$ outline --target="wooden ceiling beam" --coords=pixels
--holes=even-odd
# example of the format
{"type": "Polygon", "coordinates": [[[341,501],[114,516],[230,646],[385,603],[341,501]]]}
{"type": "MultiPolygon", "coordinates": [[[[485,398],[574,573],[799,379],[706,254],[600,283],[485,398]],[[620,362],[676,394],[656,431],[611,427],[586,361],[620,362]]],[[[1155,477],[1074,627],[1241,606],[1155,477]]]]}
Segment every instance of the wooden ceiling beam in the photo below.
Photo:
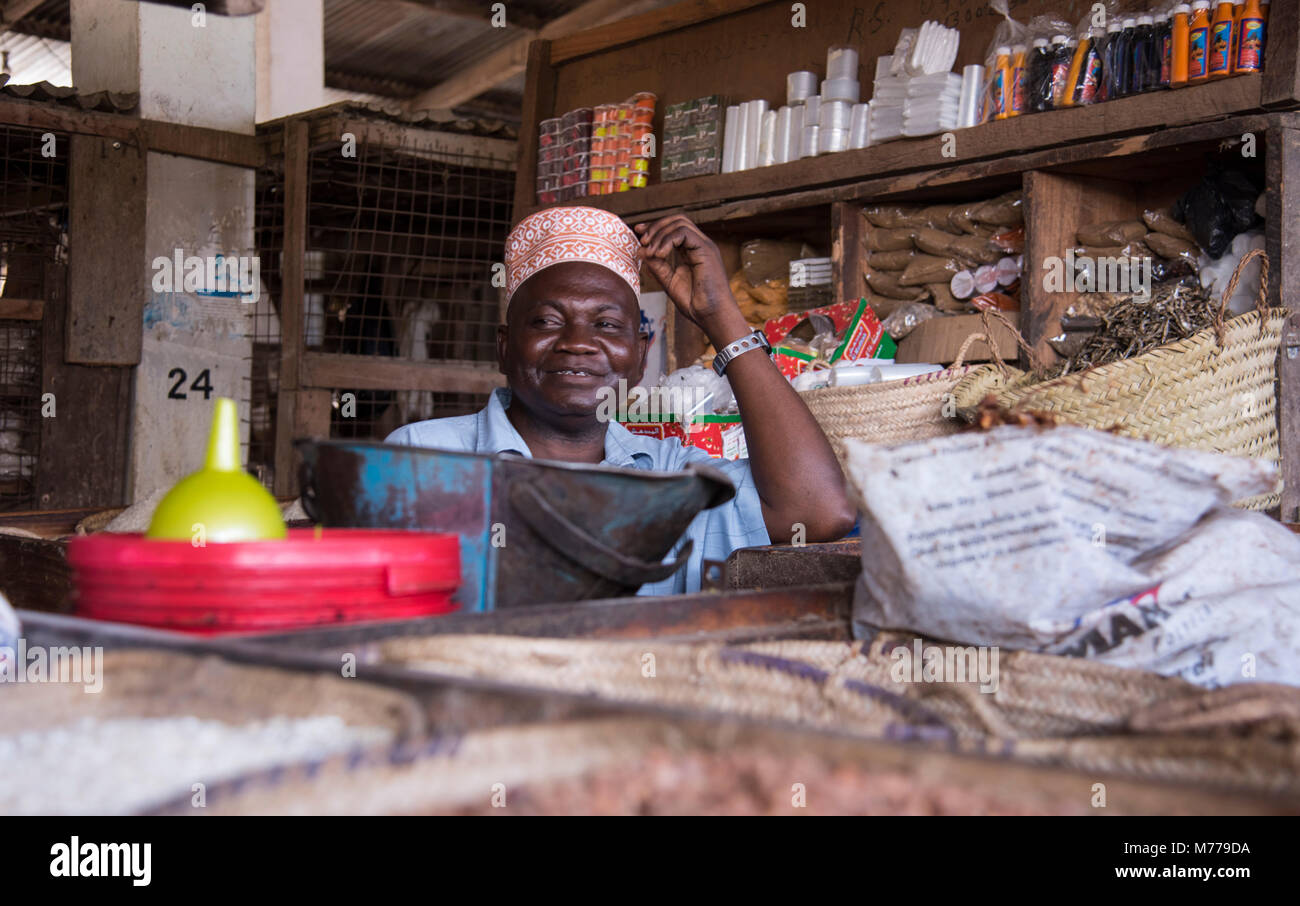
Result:
{"type": "MultiPolygon", "coordinates": [[[[493,14],[491,8],[495,0],[437,0],[383,0],[383,2],[398,2],[423,7],[443,15],[483,22],[489,22],[493,14]]],[[[508,25],[534,30],[540,28],[544,21],[534,14],[514,11],[510,9],[511,4],[506,0],[502,0],[506,6],[506,16],[508,25]]]]}
{"type": "Polygon", "coordinates": [[[7,0],[0,11],[0,34],[10,31],[16,23],[40,6],[43,0],[7,0]]]}
{"type": "Polygon", "coordinates": [[[462,104],[519,74],[526,69],[529,43],[537,39],[554,39],[665,5],[663,0],[589,0],[580,6],[536,30],[521,29],[519,35],[508,44],[407,102],[407,108],[411,110],[450,108],[462,104]]]}

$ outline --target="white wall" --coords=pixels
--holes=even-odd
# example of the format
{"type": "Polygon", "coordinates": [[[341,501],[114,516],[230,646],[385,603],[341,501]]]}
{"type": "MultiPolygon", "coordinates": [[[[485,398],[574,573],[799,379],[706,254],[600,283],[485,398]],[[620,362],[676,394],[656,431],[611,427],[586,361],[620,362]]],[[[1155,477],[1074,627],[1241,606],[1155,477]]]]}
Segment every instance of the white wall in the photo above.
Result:
{"type": "Polygon", "coordinates": [[[324,85],[323,0],[272,0],[256,18],[256,58],[257,92],[256,119],[261,122],[320,107],[327,103],[324,85]]]}

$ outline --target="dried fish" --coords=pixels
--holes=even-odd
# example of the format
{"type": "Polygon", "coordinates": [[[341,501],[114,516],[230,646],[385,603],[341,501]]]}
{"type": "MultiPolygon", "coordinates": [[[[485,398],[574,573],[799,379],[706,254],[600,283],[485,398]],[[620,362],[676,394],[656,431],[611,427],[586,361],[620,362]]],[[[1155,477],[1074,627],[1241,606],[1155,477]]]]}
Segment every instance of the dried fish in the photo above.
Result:
{"type": "Polygon", "coordinates": [[[1054,368],[1046,377],[1057,377],[1140,355],[1159,346],[1185,339],[1214,324],[1217,305],[1195,277],[1154,284],[1150,297],[1135,295],[1119,298],[1100,315],[1101,325],[1097,333],[1084,342],[1079,351],[1054,368]]]}

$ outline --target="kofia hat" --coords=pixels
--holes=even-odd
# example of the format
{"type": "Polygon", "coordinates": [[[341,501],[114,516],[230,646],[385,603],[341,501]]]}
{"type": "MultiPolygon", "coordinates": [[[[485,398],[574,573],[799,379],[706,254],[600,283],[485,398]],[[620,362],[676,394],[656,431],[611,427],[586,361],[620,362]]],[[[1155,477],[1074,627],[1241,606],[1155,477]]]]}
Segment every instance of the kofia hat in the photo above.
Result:
{"type": "Polygon", "coordinates": [[[640,244],[632,230],[617,216],[604,210],[582,206],[548,208],[525,217],[510,233],[506,243],[507,298],[512,298],[519,286],[531,276],[552,265],[572,261],[590,262],[608,268],[629,284],[635,293],[640,293],[638,252],[640,244]]]}

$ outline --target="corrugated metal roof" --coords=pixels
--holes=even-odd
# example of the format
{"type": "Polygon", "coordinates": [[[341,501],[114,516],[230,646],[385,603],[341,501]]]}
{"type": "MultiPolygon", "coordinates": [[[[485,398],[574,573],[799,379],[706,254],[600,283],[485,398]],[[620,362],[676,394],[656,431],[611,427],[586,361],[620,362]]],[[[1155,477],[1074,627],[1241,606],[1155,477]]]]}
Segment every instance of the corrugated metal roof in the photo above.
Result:
{"type": "Polygon", "coordinates": [[[12,82],[28,83],[47,82],[53,85],[71,86],[72,82],[71,59],[71,47],[68,42],[13,32],[8,32],[0,36],[0,60],[7,54],[7,67],[3,71],[9,73],[12,82]]]}
{"type": "MultiPolygon", "coordinates": [[[[508,0],[505,29],[490,26],[492,0],[448,0],[439,7],[420,0],[323,0],[326,83],[329,88],[356,98],[379,97],[407,99],[427,90],[518,38],[523,27],[537,27],[578,7],[585,0],[508,0]]],[[[9,48],[14,81],[70,85],[70,0],[46,0],[0,38],[0,49],[9,48]]],[[[456,109],[460,113],[518,118],[524,79],[518,75],[456,109]]]]}
{"type": "Polygon", "coordinates": [[[404,109],[399,102],[389,99],[366,101],[347,99],[317,109],[266,123],[259,124],[259,128],[272,128],[274,124],[289,119],[311,119],[345,113],[374,118],[379,118],[410,125],[416,125],[438,130],[515,141],[518,136],[517,126],[511,122],[483,118],[463,117],[448,118],[444,115],[428,111],[410,112],[404,109]]]}
{"type": "Polygon", "coordinates": [[[139,93],[129,93],[102,91],[83,94],[68,86],[54,85],[48,82],[29,84],[11,84],[4,81],[0,90],[6,95],[26,100],[57,103],[85,110],[114,113],[130,113],[138,107],[139,93]]]}

